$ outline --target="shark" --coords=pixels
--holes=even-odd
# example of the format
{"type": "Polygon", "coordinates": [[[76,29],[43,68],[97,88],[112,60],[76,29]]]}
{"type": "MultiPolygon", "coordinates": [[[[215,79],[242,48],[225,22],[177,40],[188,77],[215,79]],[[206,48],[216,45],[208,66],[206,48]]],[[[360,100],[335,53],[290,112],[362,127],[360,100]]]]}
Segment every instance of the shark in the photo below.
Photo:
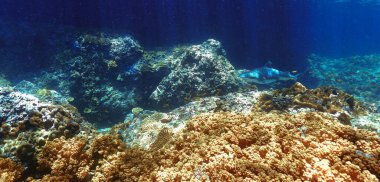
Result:
{"type": "Polygon", "coordinates": [[[263,67],[256,68],[250,71],[249,70],[239,74],[239,77],[251,82],[259,84],[270,84],[278,81],[297,80],[297,78],[302,74],[294,74],[290,72],[286,71],[281,71],[277,69],[271,67],[271,62],[266,63],[263,67]]]}

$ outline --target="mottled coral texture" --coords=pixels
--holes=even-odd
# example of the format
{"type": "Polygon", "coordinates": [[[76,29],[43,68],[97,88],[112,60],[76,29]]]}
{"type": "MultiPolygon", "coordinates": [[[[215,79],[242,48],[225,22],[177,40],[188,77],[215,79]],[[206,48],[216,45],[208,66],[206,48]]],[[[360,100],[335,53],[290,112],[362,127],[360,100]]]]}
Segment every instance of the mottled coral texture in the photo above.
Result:
{"type": "Polygon", "coordinates": [[[35,177],[29,177],[27,181],[55,181],[97,181],[101,182],[106,181],[147,181],[151,171],[157,167],[157,163],[152,154],[140,148],[135,148],[127,149],[122,141],[115,136],[107,135],[99,135],[89,142],[87,142],[83,139],[78,137],[70,139],[59,138],[52,141],[47,142],[38,158],[38,171],[33,172],[35,177]]]}
{"type": "Polygon", "coordinates": [[[161,151],[162,155],[160,163],[161,167],[156,170],[155,175],[159,181],[202,179],[209,179],[213,181],[266,181],[275,179],[285,181],[303,180],[314,181],[376,181],[380,176],[380,139],[373,133],[362,130],[355,130],[348,126],[345,126],[321,113],[311,113],[294,115],[286,114],[272,114],[254,113],[248,116],[226,113],[199,115],[189,123],[187,128],[172,145],[161,151]],[[365,157],[358,155],[357,150],[369,155],[365,157]]]}
{"type": "Polygon", "coordinates": [[[258,104],[259,110],[263,111],[267,111],[276,110],[285,111],[290,108],[296,109],[305,108],[314,109],[312,110],[334,114],[346,111],[355,115],[365,114],[367,112],[367,108],[364,105],[364,103],[360,102],[352,96],[338,89],[331,86],[326,86],[320,87],[313,89],[308,89],[300,83],[298,82],[291,86],[293,87],[276,90],[269,94],[263,94],[260,99],[260,103],[258,104]]]}
{"type": "Polygon", "coordinates": [[[44,176],[41,181],[82,181],[89,177],[90,169],[93,162],[91,155],[85,152],[86,142],[83,140],[78,138],[74,138],[66,140],[63,138],[58,138],[51,141],[47,142],[45,146],[42,151],[38,157],[39,170],[43,172],[48,174],[44,176]]]}
{"type": "Polygon", "coordinates": [[[22,166],[21,166],[17,164],[11,160],[7,158],[0,158],[0,181],[3,182],[11,182],[16,181],[21,178],[21,174],[23,170],[22,166]]]}
{"type": "Polygon", "coordinates": [[[249,115],[227,113],[216,113],[199,115],[189,121],[185,130],[175,136],[161,148],[153,150],[144,150],[140,148],[128,148],[115,136],[101,135],[86,143],[83,139],[76,138],[67,140],[57,139],[47,143],[38,161],[41,169],[46,168],[42,181],[156,181],[209,181],[268,181],[272,180],[291,181],[377,181],[380,177],[380,139],[375,133],[363,130],[356,130],[351,127],[340,123],[326,114],[317,112],[294,114],[287,114],[254,112],[249,115]]]}

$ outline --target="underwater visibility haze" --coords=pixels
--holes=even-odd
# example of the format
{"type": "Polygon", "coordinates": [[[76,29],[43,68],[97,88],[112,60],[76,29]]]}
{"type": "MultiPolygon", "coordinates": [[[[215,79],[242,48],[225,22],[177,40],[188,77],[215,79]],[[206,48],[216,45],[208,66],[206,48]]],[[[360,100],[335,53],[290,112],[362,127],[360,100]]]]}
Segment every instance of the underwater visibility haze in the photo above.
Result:
{"type": "Polygon", "coordinates": [[[376,0],[107,0],[57,0],[53,1],[35,0],[1,0],[0,13],[0,181],[80,181],[275,181],[380,181],[380,1],[376,0]]]}

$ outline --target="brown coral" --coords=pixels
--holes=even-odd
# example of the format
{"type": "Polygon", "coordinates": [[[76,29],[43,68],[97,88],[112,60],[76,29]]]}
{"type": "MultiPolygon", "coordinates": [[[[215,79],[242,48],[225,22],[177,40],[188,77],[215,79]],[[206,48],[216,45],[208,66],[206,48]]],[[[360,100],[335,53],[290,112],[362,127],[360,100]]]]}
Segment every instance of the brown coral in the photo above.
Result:
{"type": "MultiPolygon", "coordinates": [[[[59,139],[47,143],[39,159],[40,169],[44,169],[48,174],[44,176],[42,180],[79,181],[89,180],[94,181],[182,181],[196,180],[205,181],[269,181],[273,180],[290,181],[377,181],[380,176],[380,140],[375,133],[363,130],[358,130],[340,123],[335,119],[323,113],[316,112],[295,114],[253,112],[250,116],[230,113],[219,113],[199,115],[188,122],[187,128],[172,139],[159,144],[151,150],[144,150],[140,148],[126,148],[117,136],[105,135],[100,135],[87,144],[81,139],[76,138],[67,140],[59,139]]],[[[169,131],[163,129],[159,135],[168,136],[169,131]]]]}
{"type": "Polygon", "coordinates": [[[154,169],[158,168],[157,163],[157,157],[146,151],[140,148],[134,148],[123,151],[125,152],[119,152],[109,156],[101,163],[97,167],[92,181],[96,182],[111,181],[152,181],[154,177],[150,177],[154,169]]]}
{"type": "Polygon", "coordinates": [[[0,158],[0,181],[9,182],[11,182],[19,180],[23,171],[23,167],[22,166],[17,164],[11,160],[6,158],[0,158]]]}
{"type": "MultiPolygon", "coordinates": [[[[256,108],[260,111],[267,111],[275,110],[286,111],[286,109],[291,108],[297,109],[301,108],[305,108],[314,109],[315,111],[326,112],[332,114],[339,112],[348,111],[356,115],[360,114],[364,114],[368,111],[363,104],[364,103],[359,102],[352,96],[336,88],[329,86],[321,87],[314,89],[308,89],[298,82],[292,86],[292,87],[273,91],[273,93],[269,94],[263,94],[259,100],[256,108]]],[[[343,120],[347,120],[345,117],[343,120]]]]}
{"type": "Polygon", "coordinates": [[[157,166],[157,159],[159,158],[154,158],[152,153],[143,149],[139,148],[133,148],[127,149],[121,140],[115,136],[109,135],[102,135],[94,139],[89,150],[92,154],[93,158],[96,162],[96,166],[94,166],[95,171],[93,176],[92,181],[96,182],[97,181],[101,182],[104,181],[150,181],[149,178],[150,174],[157,166]]]}
{"type": "Polygon", "coordinates": [[[106,158],[108,157],[106,156],[112,155],[118,152],[124,151],[125,150],[125,146],[123,142],[118,138],[116,136],[110,135],[99,135],[93,140],[90,146],[89,152],[91,153],[92,157],[96,160],[102,160],[106,158]]]}
{"type": "Polygon", "coordinates": [[[42,181],[85,181],[90,175],[90,168],[93,162],[90,155],[85,152],[86,141],[78,138],[74,138],[67,140],[63,138],[58,138],[51,141],[47,142],[43,149],[38,158],[39,170],[40,170],[49,174],[43,177],[42,181]]]}
{"type": "Polygon", "coordinates": [[[118,136],[106,135],[99,135],[93,139],[90,143],[86,143],[83,139],[77,137],[70,139],[59,138],[52,141],[47,142],[38,158],[38,170],[36,173],[43,174],[42,179],[38,179],[28,178],[28,181],[113,181],[136,181],[140,179],[144,179],[148,180],[146,176],[149,176],[150,172],[155,168],[156,161],[150,153],[142,149],[137,148],[127,149],[121,140],[116,137],[118,136]]]}
{"type": "Polygon", "coordinates": [[[155,176],[159,181],[184,180],[199,179],[199,169],[202,173],[202,179],[207,178],[213,181],[267,181],[275,179],[284,181],[305,180],[315,180],[322,181],[336,179],[343,181],[356,180],[356,181],[375,180],[380,176],[380,139],[373,133],[355,130],[319,113],[300,114],[296,115],[282,114],[272,114],[254,113],[250,116],[246,116],[227,113],[209,114],[196,117],[189,123],[187,129],[170,148],[166,148],[160,162],[161,167],[154,172],[155,176]],[[358,151],[363,151],[366,155],[358,155],[358,151]]]}

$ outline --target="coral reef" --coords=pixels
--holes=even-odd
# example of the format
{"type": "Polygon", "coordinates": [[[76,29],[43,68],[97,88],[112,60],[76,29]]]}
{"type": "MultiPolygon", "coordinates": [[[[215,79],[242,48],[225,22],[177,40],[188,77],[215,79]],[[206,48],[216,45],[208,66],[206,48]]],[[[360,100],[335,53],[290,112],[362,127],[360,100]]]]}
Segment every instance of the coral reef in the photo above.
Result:
{"type": "Polygon", "coordinates": [[[116,61],[121,60],[125,61],[129,59],[130,60],[137,57],[141,57],[143,50],[140,44],[130,36],[118,37],[108,36],[103,34],[98,36],[89,34],[80,35],[74,43],[75,48],[79,49],[81,51],[86,52],[90,52],[98,54],[101,53],[104,58],[114,60],[116,61]]]}
{"type": "Polygon", "coordinates": [[[151,154],[141,149],[134,148],[130,149],[127,149],[121,140],[114,136],[106,135],[99,135],[93,139],[87,144],[83,138],[62,139],[62,138],[47,142],[38,158],[38,167],[36,172],[43,175],[39,177],[29,177],[27,181],[116,181],[120,180],[125,181],[137,181],[141,178],[146,180],[150,179],[143,175],[149,175],[150,171],[157,167],[156,161],[151,154]]]}
{"type": "MultiPolygon", "coordinates": [[[[380,139],[375,132],[355,128],[358,124],[346,125],[336,115],[337,111],[357,117],[365,117],[360,103],[351,99],[350,95],[331,87],[323,87],[311,90],[298,83],[291,88],[265,92],[254,91],[202,98],[166,113],[134,108],[125,121],[102,134],[86,132],[84,127],[73,128],[84,132],[76,132],[72,135],[58,134],[40,143],[27,142],[19,143],[13,154],[8,155],[9,159],[0,159],[1,177],[10,180],[26,179],[28,181],[193,181],[269,181],[273,180],[294,181],[377,181],[380,176],[380,139]],[[318,99],[324,99],[325,105],[314,100],[318,99]],[[10,159],[21,162],[25,169],[10,159]],[[296,99],[309,104],[299,104],[296,99]],[[271,98],[271,102],[262,98],[271,98]],[[261,112],[266,111],[279,110],[274,112],[261,112]],[[346,106],[351,107],[347,111],[346,106]]],[[[4,90],[2,99],[15,95],[19,97],[29,97],[28,103],[32,104],[23,108],[42,106],[37,98],[16,92],[10,89],[4,90]]],[[[45,115],[45,112],[34,112],[26,116],[30,123],[45,122],[38,119],[45,115]]],[[[17,139],[11,141],[20,141],[29,130],[24,127],[17,139]]],[[[50,132],[47,130],[37,128],[42,126],[36,123],[37,133],[31,136],[39,136],[38,131],[50,132]]],[[[10,145],[11,140],[3,140],[10,145]]],[[[7,123],[6,117],[1,121],[7,123]]],[[[61,112],[69,112],[63,108],[61,112]]],[[[17,103],[11,105],[17,108],[17,103]]],[[[8,134],[6,138],[13,139],[8,134]]],[[[72,116],[59,113],[64,116],[72,116]]],[[[58,107],[50,104],[53,108],[58,107]]]]}
{"type": "Polygon", "coordinates": [[[47,173],[47,175],[44,175],[41,181],[84,181],[89,178],[90,174],[90,168],[92,164],[91,156],[85,152],[84,148],[86,144],[85,140],[74,138],[67,140],[62,139],[64,138],[57,138],[52,141],[48,141],[38,156],[38,170],[43,173],[47,173]]]}
{"type": "Polygon", "coordinates": [[[313,54],[308,59],[310,64],[312,76],[318,80],[318,85],[330,85],[339,88],[361,100],[365,101],[369,103],[373,103],[377,105],[377,111],[380,107],[380,97],[378,93],[380,92],[380,88],[379,84],[380,80],[379,73],[380,75],[380,55],[377,54],[360,56],[355,56],[344,58],[335,59],[331,59],[313,54]]]}
{"type": "Polygon", "coordinates": [[[119,75],[124,73],[127,66],[132,64],[138,60],[142,55],[143,51],[139,43],[129,36],[117,37],[101,35],[99,36],[85,34],[78,37],[74,42],[74,48],[63,51],[56,55],[56,59],[59,64],[55,64],[49,72],[44,72],[40,75],[34,78],[33,83],[35,83],[37,89],[36,93],[45,93],[41,89],[53,90],[57,90],[74,105],[75,105],[86,119],[90,120],[100,125],[108,125],[104,121],[112,123],[121,121],[125,115],[125,112],[135,106],[139,97],[133,87],[125,82],[118,80],[119,75]]]}
{"type": "MultiPolygon", "coordinates": [[[[273,180],[296,181],[327,181],[331,180],[348,181],[377,181],[380,175],[380,138],[374,133],[364,130],[357,130],[345,125],[340,124],[337,120],[325,114],[316,112],[293,114],[255,112],[247,115],[228,113],[214,113],[198,115],[187,124],[186,129],[174,137],[167,137],[170,131],[162,131],[155,147],[150,150],[145,150],[137,148],[125,148],[121,141],[111,135],[102,135],[92,140],[85,146],[85,142],[80,139],[72,139],[68,140],[56,139],[47,143],[38,162],[40,170],[44,167],[49,168],[41,179],[46,180],[73,180],[82,181],[86,180],[97,181],[188,181],[192,180],[229,181],[268,181],[273,180]],[[62,169],[62,172],[54,169],[62,169]]],[[[34,181],[30,177],[28,181],[34,181]]]]}
{"type": "Polygon", "coordinates": [[[72,97],[64,96],[60,93],[54,90],[50,90],[46,88],[39,88],[38,86],[31,82],[23,80],[14,86],[15,90],[16,90],[23,93],[32,95],[38,98],[40,101],[47,102],[54,104],[68,104],[68,103],[73,101],[74,100],[72,97]]]}
{"type": "MultiPolygon", "coordinates": [[[[313,112],[317,111],[326,113],[340,121],[343,124],[356,126],[360,128],[367,128],[355,120],[355,124],[351,124],[351,120],[355,118],[360,118],[362,122],[364,118],[368,113],[367,108],[360,102],[355,99],[350,95],[345,93],[338,89],[331,87],[322,87],[314,89],[308,89],[299,83],[295,83],[292,87],[269,92],[265,91],[259,91],[237,92],[218,97],[217,96],[200,98],[185,105],[168,112],[158,112],[139,109],[139,112],[135,111],[135,114],[129,114],[125,120],[125,125],[118,125],[111,131],[115,134],[119,134],[130,147],[135,145],[148,149],[155,140],[162,129],[167,128],[171,130],[175,134],[181,131],[193,116],[205,113],[222,112],[231,112],[244,114],[248,114],[252,111],[263,111],[268,112],[272,111],[288,113],[313,112]]],[[[372,119],[372,122],[367,122],[366,127],[372,131],[377,131],[376,119],[372,119]]]]}
{"type": "Polygon", "coordinates": [[[9,182],[14,182],[21,178],[21,173],[23,172],[23,168],[22,166],[17,164],[13,161],[11,159],[5,158],[1,158],[0,156],[0,181],[9,182]]]}
{"type": "Polygon", "coordinates": [[[288,114],[273,114],[253,113],[249,116],[226,113],[209,114],[197,116],[189,122],[186,129],[175,141],[160,152],[164,156],[160,163],[161,168],[157,169],[156,176],[159,181],[182,180],[201,180],[209,179],[213,181],[262,181],[277,180],[292,181],[296,180],[319,181],[337,180],[346,181],[354,180],[365,181],[376,181],[380,174],[380,139],[373,133],[362,130],[355,130],[348,126],[344,126],[332,118],[321,113],[314,113],[288,114]]]}
{"type": "Polygon", "coordinates": [[[102,155],[96,167],[92,181],[120,181],[118,180],[127,181],[150,181],[149,177],[148,177],[152,170],[158,167],[157,162],[158,158],[154,157],[154,155],[140,148],[134,148],[126,149],[122,142],[122,141],[108,135],[106,135],[94,141],[92,145],[90,150],[95,151],[102,155]],[[98,149],[100,146],[101,150],[98,149]]]}
{"type": "MultiPolygon", "coordinates": [[[[123,116],[123,112],[133,106],[134,102],[133,94],[129,92],[127,88],[120,87],[116,88],[110,83],[112,78],[108,74],[112,72],[105,72],[105,65],[92,64],[93,60],[82,58],[84,57],[77,57],[67,62],[68,64],[72,63],[73,66],[68,70],[69,74],[69,79],[72,84],[69,87],[71,96],[78,99],[74,100],[73,104],[77,106],[89,120],[99,121],[97,120],[111,119],[110,115],[114,115],[114,118],[120,118],[123,116]],[[119,103],[124,102],[126,103],[119,103]]],[[[116,81],[115,75],[113,81],[116,81]]]]}
{"type": "Polygon", "coordinates": [[[32,162],[36,152],[48,141],[61,136],[70,137],[74,136],[81,132],[85,132],[91,130],[91,125],[86,124],[74,106],[66,105],[55,105],[48,103],[42,102],[34,96],[18,92],[8,87],[0,87],[0,122],[1,126],[0,131],[0,155],[11,157],[15,157],[22,162],[32,162]]]}
{"type": "Polygon", "coordinates": [[[368,113],[368,109],[364,105],[363,103],[358,101],[352,96],[336,88],[329,86],[321,87],[314,89],[308,89],[298,82],[292,86],[292,87],[273,91],[272,93],[264,94],[261,97],[256,109],[267,112],[273,110],[283,111],[290,112],[299,112],[306,109],[313,111],[325,112],[336,116],[342,123],[350,125],[350,121],[353,116],[363,115],[368,113]]]}
{"type": "Polygon", "coordinates": [[[130,149],[123,152],[119,152],[113,155],[108,156],[105,163],[97,168],[92,181],[98,182],[105,181],[151,181],[155,179],[151,175],[152,171],[156,168],[158,168],[157,162],[158,158],[152,154],[140,149],[130,149]]]}
{"type": "Polygon", "coordinates": [[[0,155],[0,181],[235,181],[378,181],[380,177],[380,122],[377,108],[363,102],[378,100],[377,76],[379,55],[374,55],[332,60],[312,55],[310,59],[312,73],[324,86],[309,90],[299,82],[288,88],[266,91],[261,91],[237,77],[239,72],[229,62],[220,42],[210,39],[199,45],[181,46],[159,50],[144,51],[142,46],[130,36],[97,35],[78,33],[73,42],[70,34],[71,46],[56,54],[49,70],[35,74],[31,81],[22,81],[13,87],[4,87],[11,84],[0,77],[0,155]],[[101,127],[111,127],[96,130],[84,118],[101,127]],[[361,71],[357,72],[357,64],[361,71]]]}
{"type": "Polygon", "coordinates": [[[98,36],[84,34],[75,41],[74,49],[64,51],[55,57],[61,64],[54,65],[51,71],[43,73],[34,79],[33,83],[37,85],[34,90],[35,93],[51,93],[50,89],[55,90],[62,94],[62,98],[67,98],[71,104],[75,105],[82,114],[87,119],[96,123],[100,126],[108,126],[122,120],[127,111],[137,106],[163,111],[167,111],[201,97],[223,95],[239,89],[239,79],[235,73],[234,67],[228,62],[220,42],[210,39],[199,45],[177,47],[162,51],[143,51],[141,46],[130,37],[98,36]]]}
{"type": "Polygon", "coordinates": [[[238,82],[234,72],[234,68],[225,57],[225,53],[220,42],[210,39],[199,45],[190,46],[181,56],[171,62],[175,67],[171,70],[170,74],[163,78],[163,79],[150,96],[151,100],[162,107],[172,108],[181,105],[190,101],[196,97],[202,97],[214,95],[222,95],[237,90],[238,82]]]}
{"type": "Polygon", "coordinates": [[[185,105],[170,111],[171,112],[161,112],[146,110],[139,108],[132,109],[132,113],[127,116],[124,124],[114,126],[111,133],[120,135],[125,143],[129,146],[138,146],[148,150],[163,129],[171,130],[174,134],[180,132],[185,127],[187,122],[194,116],[204,113],[210,113],[224,111],[246,114],[249,114],[254,107],[260,96],[266,92],[252,91],[247,92],[238,92],[232,93],[222,96],[215,96],[202,98],[198,98],[197,101],[193,101],[185,105]]]}

